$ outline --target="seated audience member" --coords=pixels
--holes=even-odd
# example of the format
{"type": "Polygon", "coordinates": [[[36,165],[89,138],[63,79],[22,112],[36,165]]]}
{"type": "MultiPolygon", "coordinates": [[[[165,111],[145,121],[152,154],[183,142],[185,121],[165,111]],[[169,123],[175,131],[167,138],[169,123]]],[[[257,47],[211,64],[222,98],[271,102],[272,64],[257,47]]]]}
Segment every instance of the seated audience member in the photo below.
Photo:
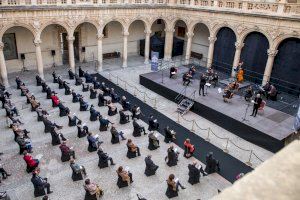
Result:
{"type": "Polygon", "coordinates": [[[100,84],[97,80],[97,77],[94,77],[93,82],[94,89],[100,89],[100,84]]]}
{"type": "Polygon", "coordinates": [[[141,111],[139,106],[135,105],[134,105],[131,111],[132,113],[132,119],[137,118],[135,119],[140,119],[141,111]]]}
{"type": "Polygon", "coordinates": [[[174,67],[171,67],[170,70],[170,74],[169,78],[171,78],[176,77],[177,71],[178,70],[174,67]]]}
{"type": "Polygon", "coordinates": [[[95,136],[90,132],[88,132],[88,134],[87,139],[89,144],[88,147],[88,151],[91,152],[96,151],[103,142],[101,141],[100,140],[99,135],[95,135],[95,136]]]}
{"type": "Polygon", "coordinates": [[[89,91],[89,84],[85,83],[82,83],[82,92],[86,92],[89,91]]]}
{"type": "Polygon", "coordinates": [[[47,191],[47,195],[48,194],[54,193],[50,190],[50,184],[48,182],[47,178],[43,178],[39,176],[40,172],[40,169],[38,168],[34,170],[33,173],[31,180],[32,184],[33,182],[35,193],[34,191],[35,197],[41,196],[45,194],[45,187],[47,191]]]}
{"type": "Polygon", "coordinates": [[[109,96],[110,95],[110,91],[109,86],[108,88],[104,82],[102,82],[100,88],[103,92],[103,96],[109,96]]]}
{"type": "Polygon", "coordinates": [[[145,167],[145,172],[144,172],[146,176],[150,176],[155,174],[156,170],[160,167],[156,165],[155,165],[151,158],[153,157],[150,155],[148,155],[145,159],[146,169],[145,167]]]}
{"type": "Polygon", "coordinates": [[[200,173],[202,173],[204,177],[205,176],[207,175],[204,171],[200,163],[198,166],[196,161],[193,161],[193,163],[188,165],[189,173],[188,172],[189,177],[188,182],[193,185],[194,184],[199,183],[200,177],[200,173]]]}
{"type": "Polygon", "coordinates": [[[141,133],[144,133],[145,136],[147,134],[144,127],[140,126],[137,122],[137,119],[133,119],[133,126],[134,130],[133,131],[133,135],[134,137],[138,137],[141,136],[141,133]]]}
{"type": "Polygon", "coordinates": [[[77,127],[78,133],[77,132],[77,137],[81,138],[86,136],[88,133],[88,128],[84,123],[83,126],[81,121],[82,120],[78,121],[77,127]]]}
{"type": "Polygon", "coordinates": [[[54,91],[53,92],[49,86],[47,86],[45,92],[46,90],[46,95],[47,99],[51,99],[52,93],[56,93],[54,91]]]}
{"type": "Polygon", "coordinates": [[[34,159],[27,151],[24,151],[24,156],[23,158],[27,165],[27,169],[26,170],[28,173],[33,171],[37,166],[38,168],[39,162],[39,160],[38,159],[34,159]]]}
{"type": "Polygon", "coordinates": [[[29,90],[25,85],[23,82],[20,87],[21,91],[21,96],[25,96],[25,94],[29,92],[29,90]]]}
{"type": "Polygon", "coordinates": [[[42,92],[45,93],[47,88],[49,87],[45,81],[42,81],[41,85],[42,87],[42,92]]]}
{"type": "Polygon", "coordinates": [[[156,120],[152,114],[151,114],[149,118],[148,117],[148,122],[149,126],[148,129],[149,131],[158,130],[159,128],[159,124],[157,120],[157,118],[156,120]]]}
{"type": "Polygon", "coordinates": [[[95,87],[91,86],[89,87],[90,93],[90,99],[95,99],[97,96],[97,90],[93,88],[95,87]]]}
{"type": "MultiPolygon", "coordinates": [[[[14,133],[15,138],[14,136],[15,142],[18,136],[23,136],[27,138],[29,138],[28,133],[31,133],[25,129],[21,129],[19,126],[19,123],[14,123],[17,122],[13,119],[15,121],[12,121],[11,127],[14,133]]],[[[17,121],[21,122],[18,120],[17,120],[17,121]]]]}
{"type": "Polygon", "coordinates": [[[124,111],[127,111],[131,109],[131,105],[129,101],[128,102],[125,96],[122,96],[121,100],[121,104],[124,111]]]}
{"type": "Polygon", "coordinates": [[[125,110],[121,110],[119,111],[120,119],[119,123],[121,124],[125,124],[129,122],[130,120],[129,119],[129,115],[125,114],[124,111],[125,110]]]}
{"type": "Polygon", "coordinates": [[[127,153],[127,157],[129,158],[133,158],[137,156],[141,156],[139,147],[138,147],[133,143],[131,139],[128,139],[127,144],[128,151],[127,153]]]}
{"type": "Polygon", "coordinates": [[[110,157],[109,156],[107,153],[103,152],[103,149],[100,147],[97,152],[99,159],[98,166],[101,168],[107,167],[108,166],[108,162],[109,160],[111,165],[115,165],[115,163],[114,163],[112,158],[110,157]]]}
{"type": "Polygon", "coordinates": [[[207,154],[206,159],[206,165],[205,172],[208,174],[215,173],[213,172],[220,171],[220,166],[219,161],[214,158],[213,156],[213,152],[209,152],[211,153],[207,154]]]}
{"type": "Polygon", "coordinates": [[[45,128],[44,132],[47,133],[51,131],[52,126],[54,126],[59,129],[62,129],[63,126],[60,126],[55,123],[53,123],[48,119],[46,115],[41,116],[43,117],[42,120],[44,124],[45,128]]]}
{"type": "Polygon", "coordinates": [[[55,71],[53,71],[52,74],[53,79],[53,83],[58,83],[58,78],[55,71]]]}
{"type": "Polygon", "coordinates": [[[65,90],[65,95],[70,95],[71,94],[71,90],[68,84],[70,84],[68,82],[64,81],[63,82],[63,86],[65,90]]]}
{"type": "Polygon", "coordinates": [[[59,113],[60,118],[61,117],[66,116],[70,113],[70,109],[62,104],[63,103],[59,103],[58,106],[60,112],[59,113]]]}
{"type": "Polygon", "coordinates": [[[245,94],[244,97],[246,101],[250,101],[254,93],[253,90],[252,86],[251,85],[245,90],[245,94]]]}
{"type": "Polygon", "coordinates": [[[150,150],[154,150],[160,147],[159,144],[159,142],[158,135],[153,132],[155,131],[151,131],[148,136],[149,137],[149,141],[148,148],[150,150]]]}
{"type": "Polygon", "coordinates": [[[79,66],[79,77],[84,77],[85,72],[82,70],[81,66],[79,66]]]}
{"type": "Polygon", "coordinates": [[[108,110],[108,114],[109,116],[113,116],[113,115],[117,114],[117,107],[110,101],[107,102],[108,110]]]}
{"type": "Polygon", "coordinates": [[[117,130],[113,124],[111,127],[110,133],[111,131],[111,134],[115,137],[119,137],[123,140],[126,140],[125,136],[124,138],[124,133],[121,131],[117,131],[117,130]]]}
{"type": "Polygon", "coordinates": [[[72,116],[69,112],[68,114],[68,126],[72,127],[70,126],[76,126],[77,124],[78,122],[79,124],[80,119],[77,117],[75,113],[74,112],[72,116]]]}
{"type": "Polygon", "coordinates": [[[20,156],[23,152],[28,151],[26,152],[32,153],[32,145],[31,141],[29,137],[22,134],[23,135],[20,135],[16,137],[16,141],[18,144],[20,149],[19,154],[20,152],[20,156]]]}
{"type": "Polygon", "coordinates": [[[168,148],[167,152],[167,156],[165,158],[166,163],[167,161],[167,165],[171,167],[177,165],[179,152],[178,152],[176,147],[175,149],[173,145],[172,145],[168,148]]]}
{"type": "Polygon", "coordinates": [[[270,86],[270,90],[271,91],[267,92],[267,99],[269,99],[273,101],[276,101],[277,99],[277,94],[278,94],[277,90],[275,86],[271,84],[270,86]]]}
{"type": "Polygon", "coordinates": [[[58,78],[59,89],[63,89],[64,87],[64,82],[59,75],[58,78]]]}
{"type": "Polygon", "coordinates": [[[118,177],[118,181],[117,184],[119,187],[119,188],[128,186],[133,182],[132,177],[132,173],[131,173],[128,171],[124,170],[122,166],[120,166],[117,170],[118,177]]]}
{"type": "Polygon", "coordinates": [[[192,157],[195,150],[194,144],[193,146],[190,142],[190,139],[186,139],[184,143],[184,157],[188,158],[192,157]]]}
{"type": "Polygon", "coordinates": [[[271,85],[269,81],[268,80],[264,86],[263,85],[260,91],[263,95],[267,97],[268,92],[271,90],[271,85]]]}
{"type": "Polygon", "coordinates": [[[80,106],[80,111],[86,111],[88,109],[89,105],[88,103],[84,101],[83,97],[81,96],[79,100],[80,106]]]}
{"type": "Polygon", "coordinates": [[[9,116],[10,114],[12,115],[16,114],[15,115],[19,116],[19,112],[14,103],[13,103],[9,100],[8,99],[4,105],[4,107],[6,111],[6,115],[9,116]]]}
{"type": "Polygon", "coordinates": [[[17,89],[20,89],[20,87],[22,83],[22,82],[19,76],[16,76],[16,77],[15,81],[17,85],[17,89]]]}
{"type": "Polygon", "coordinates": [[[174,174],[170,174],[167,180],[168,189],[167,187],[166,195],[170,198],[177,196],[178,196],[179,187],[181,187],[181,189],[187,189],[183,186],[182,186],[177,177],[176,179],[174,174]]]}
{"type": "Polygon", "coordinates": [[[104,193],[103,191],[98,184],[91,182],[90,179],[86,179],[85,181],[84,188],[86,191],[86,195],[85,199],[93,199],[93,196],[95,199],[99,199],[104,193]]]}
{"type": "Polygon", "coordinates": [[[214,87],[214,88],[218,85],[219,79],[219,77],[217,73],[214,73],[211,78],[210,81],[210,82],[214,87]]]}
{"type": "Polygon", "coordinates": [[[88,83],[92,83],[93,82],[93,78],[89,73],[87,70],[84,75],[84,76],[86,80],[85,82],[88,83]]]}
{"type": "Polygon", "coordinates": [[[98,105],[99,107],[103,106],[107,104],[107,100],[105,99],[103,95],[103,91],[100,91],[98,95],[98,105]]]}
{"type": "Polygon", "coordinates": [[[83,84],[83,82],[81,78],[76,74],[75,75],[75,85],[78,86],[83,84]]]}
{"type": "Polygon", "coordinates": [[[99,116],[100,127],[99,128],[100,131],[107,131],[107,130],[109,123],[114,124],[108,120],[107,117],[105,117],[99,116]]]}
{"type": "Polygon", "coordinates": [[[52,102],[52,107],[57,107],[60,102],[59,98],[58,98],[54,92],[53,92],[51,96],[52,102]]]}
{"type": "Polygon", "coordinates": [[[34,98],[31,97],[29,100],[32,108],[31,111],[36,111],[36,109],[40,106],[40,102],[39,102],[34,98]]]}
{"type": "Polygon", "coordinates": [[[42,117],[50,114],[45,110],[40,107],[39,106],[36,110],[37,114],[37,120],[39,121],[43,121],[43,118],[45,117],[42,117]]]}
{"type": "Polygon", "coordinates": [[[100,112],[99,112],[95,109],[93,105],[91,105],[90,110],[90,121],[95,121],[99,118],[97,117],[100,117],[100,112]]]}
{"type": "Polygon", "coordinates": [[[71,159],[70,160],[70,166],[72,170],[72,177],[73,181],[81,180],[83,179],[83,175],[86,176],[87,176],[87,174],[84,166],[77,164],[73,158],[71,159]]]}
{"type": "Polygon", "coordinates": [[[57,130],[58,129],[54,126],[52,126],[50,132],[52,139],[52,144],[53,146],[61,144],[61,140],[60,139],[62,139],[64,141],[66,141],[66,139],[63,135],[62,133],[58,133],[57,130]]]}
{"type": "Polygon", "coordinates": [[[182,78],[183,80],[183,85],[188,86],[191,82],[190,78],[191,80],[191,76],[188,72],[184,74],[182,78]]]}
{"type": "Polygon", "coordinates": [[[110,92],[111,100],[113,103],[119,102],[120,100],[120,98],[118,94],[116,92],[115,94],[114,88],[111,88],[110,92]]]}
{"type": "Polygon", "coordinates": [[[70,78],[71,80],[74,79],[75,75],[73,71],[71,70],[73,69],[68,69],[69,80],[70,78]]]}
{"type": "Polygon", "coordinates": [[[170,126],[168,126],[164,129],[165,137],[164,141],[167,143],[174,142],[172,141],[176,140],[176,132],[173,130],[168,127],[170,126]]]}
{"type": "Polygon", "coordinates": [[[80,94],[77,94],[73,89],[72,92],[72,102],[74,103],[79,102],[80,94]]]}
{"type": "Polygon", "coordinates": [[[66,141],[63,141],[61,145],[59,147],[61,151],[62,155],[61,156],[62,163],[63,162],[70,160],[71,158],[75,159],[75,150],[74,152],[73,147],[68,147],[66,141]]]}

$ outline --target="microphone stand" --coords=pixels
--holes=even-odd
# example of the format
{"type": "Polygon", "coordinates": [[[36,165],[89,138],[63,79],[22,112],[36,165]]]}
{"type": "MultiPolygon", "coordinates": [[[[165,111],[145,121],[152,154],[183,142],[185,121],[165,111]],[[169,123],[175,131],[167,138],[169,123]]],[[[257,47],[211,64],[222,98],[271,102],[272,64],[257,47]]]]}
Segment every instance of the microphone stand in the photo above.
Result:
{"type": "Polygon", "coordinates": [[[242,118],[242,122],[245,122],[250,120],[246,119],[248,110],[250,106],[251,100],[252,100],[251,98],[247,104],[247,106],[245,110],[244,117],[242,118]]]}

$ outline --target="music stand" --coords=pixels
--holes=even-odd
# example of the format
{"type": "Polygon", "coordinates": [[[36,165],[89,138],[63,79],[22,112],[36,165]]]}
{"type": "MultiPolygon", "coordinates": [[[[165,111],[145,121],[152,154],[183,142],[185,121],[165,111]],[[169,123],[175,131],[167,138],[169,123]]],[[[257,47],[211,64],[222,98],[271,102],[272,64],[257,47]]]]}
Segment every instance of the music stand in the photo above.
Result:
{"type": "Polygon", "coordinates": [[[207,95],[208,93],[208,88],[210,88],[211,84],[209,83],[207,83],[205,84],[206,88],[205,86],[205,90],[204,94],[207,95]]]}
{"type": "Polygon", "coordinates": [[[250,121],[245,117],[247,117],[247,113],[250,106],[252,100],[250,100],[247,104],[247,106],[245,110],[244,117],[242,118],[242,122],[250,121]]]}

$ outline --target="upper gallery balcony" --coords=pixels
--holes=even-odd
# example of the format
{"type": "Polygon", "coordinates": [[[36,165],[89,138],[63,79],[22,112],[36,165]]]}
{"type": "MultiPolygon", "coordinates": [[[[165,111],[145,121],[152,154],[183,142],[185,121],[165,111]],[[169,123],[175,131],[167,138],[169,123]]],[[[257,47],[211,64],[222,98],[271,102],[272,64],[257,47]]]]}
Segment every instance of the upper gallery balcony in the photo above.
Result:
{"type": "Polygon", "coordinates": [[[179,8],[204,10],[212,12],[227,12],[249,14],[263,15],[281,17],[300,18],[300,5],[299,0],[0,0],[0,10],[7,9],[14,10],[18,7],[25,9],[58,8],[65,8],[63,9],[80,7],[107,8],[115,8],[145,7],[152,7],[156,6],[161,7],[179,8]]]}

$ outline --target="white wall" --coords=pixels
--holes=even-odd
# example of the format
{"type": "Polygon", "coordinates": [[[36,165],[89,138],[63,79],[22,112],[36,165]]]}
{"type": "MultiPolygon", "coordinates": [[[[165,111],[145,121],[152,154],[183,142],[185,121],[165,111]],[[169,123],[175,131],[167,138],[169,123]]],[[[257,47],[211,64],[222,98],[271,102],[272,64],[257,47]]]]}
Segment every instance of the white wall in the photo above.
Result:
{"type": "Polygon", "coordinates": [[[195,27],[194,32],[194,34],[192,42],[192,51],[195,52],[203,54],[203,57],[207,58],[208,53],[209,41],[208,42],[209,33],[208,29],[205,25],[201,24],[197,24],[195,27]]]}

